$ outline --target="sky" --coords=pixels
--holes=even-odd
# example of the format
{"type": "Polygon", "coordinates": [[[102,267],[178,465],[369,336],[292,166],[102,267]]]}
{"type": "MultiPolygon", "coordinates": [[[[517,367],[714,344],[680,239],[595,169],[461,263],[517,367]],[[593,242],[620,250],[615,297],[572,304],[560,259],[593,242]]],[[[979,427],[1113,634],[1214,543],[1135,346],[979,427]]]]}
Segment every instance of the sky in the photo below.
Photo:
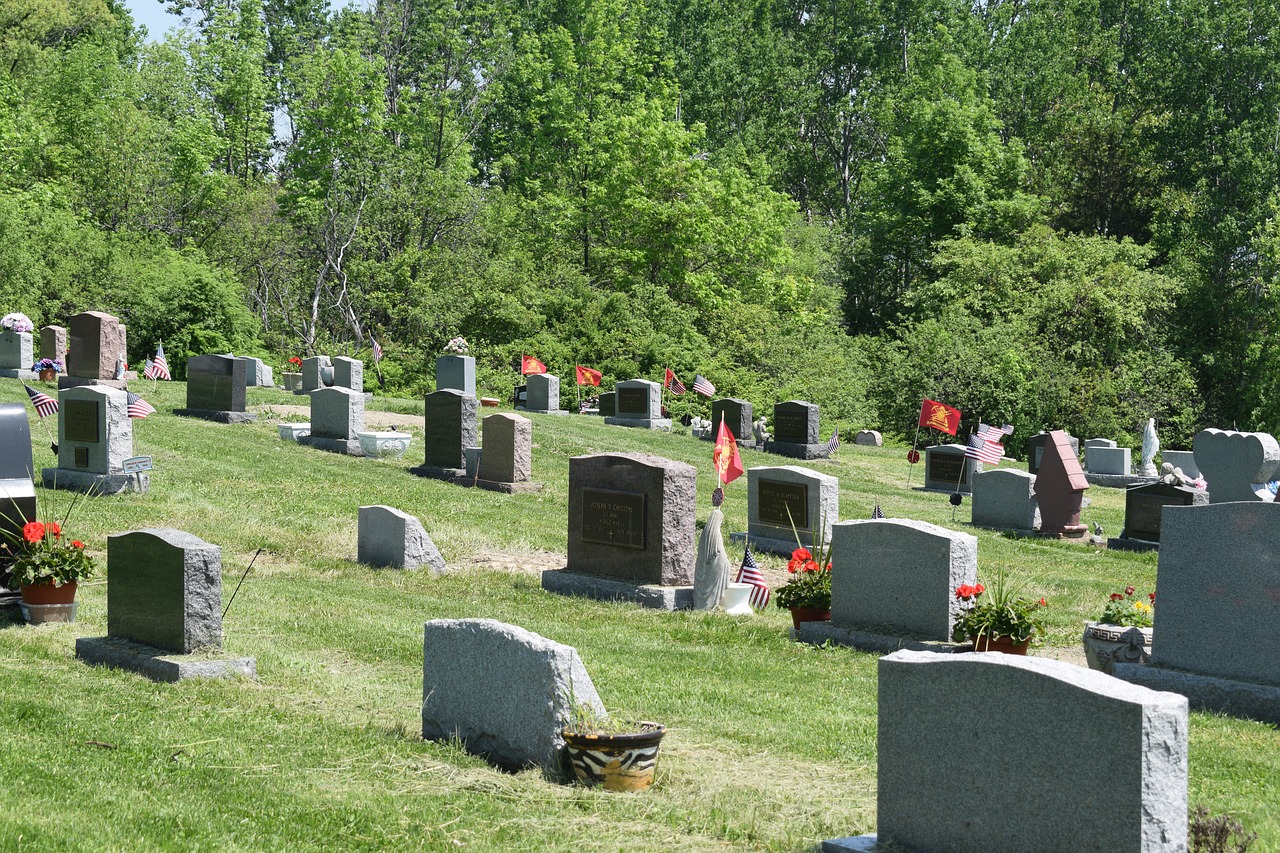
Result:
{"type": "Polygon", "coordinates": [[[124,5],[128,8],[134,19],[135,23],[146,27],[148,31],[148,39],[152,41],[160,41],[169,30],[175,29],[182,24],[179,17],[166,12],[160,0],[124,0],[124,5]]]}

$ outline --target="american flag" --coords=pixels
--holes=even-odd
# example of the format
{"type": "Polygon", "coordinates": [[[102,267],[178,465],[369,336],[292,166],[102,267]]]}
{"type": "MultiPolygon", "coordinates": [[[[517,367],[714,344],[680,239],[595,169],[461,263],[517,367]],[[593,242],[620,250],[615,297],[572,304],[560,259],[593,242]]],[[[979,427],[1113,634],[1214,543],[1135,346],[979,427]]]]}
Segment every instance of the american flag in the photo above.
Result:
{"type": "Polygon", "coordinates": [[[766,607],[770,599],[771,592],[748,547],[744,550],[744,557],[736,579],[737,583],[749,583],[753,588],[750,595],[750,603],[754,608],[759,609],[766,607]]]}
{"type": "Polygon", "coordinates": [[[840,444],[838,426],[837,426],[828,442],[827,441],[826,450],[828,456],[834,453],[839,448],[840,444]]]}
{"type": "Polygon", "coordinates": [[[150,414],[156,412],[155,408],[138,395],[132,392],[127,392],[127,409],[128,417],[140,419],[146,417],[150,414]]]}
{"type": "Polygon", "coordinates": [[[697,374],[692,387],[694,391],[709,398],[714,396],[716,389],[714,385],[702,375],[697,374]]]}
{"type": "Polygon", "coordinates": [[[870,519],[884,519],[885,516],[878,502],[874,506],[872,514],[870,519]]]}
{"type": "Polygon", "coordinates": [[[379,343],[371,335],[370,339],[372,344],[372,352],[375,365],[383,358],[383,350],[379,343]]]}
{"type": "Polygon", "coordinates": [[[155,359],[149,363],[144,371],[144,378],[154,380],[158,379],[171,380],[171,374],[164,354],[162,342],[157,349],[155,359]]]}
{"type": "Polygon", "coordinates": [[[666,368],[664,383],[664,387],[677,396],[685,393],[687,389],[670,368],[666,368]]]}
{"type": "Polygon", "coordinates": [[[24,387],[29,396],[34,407],[39,417],[43,418],[58,412],[59,408],[57,400],[50,396],[34,389],[24,383],[24,387]]]}
{"type": "Polygon", "coordinates": [[[976,459],[983,463],[994,464],[998,463],[1003,455],[1003,447],[1001,441],[1006,434],[1002,429],[998,429],[981,424],[978,431],[970,437],[965,453],[965,457],[976,459]]]}

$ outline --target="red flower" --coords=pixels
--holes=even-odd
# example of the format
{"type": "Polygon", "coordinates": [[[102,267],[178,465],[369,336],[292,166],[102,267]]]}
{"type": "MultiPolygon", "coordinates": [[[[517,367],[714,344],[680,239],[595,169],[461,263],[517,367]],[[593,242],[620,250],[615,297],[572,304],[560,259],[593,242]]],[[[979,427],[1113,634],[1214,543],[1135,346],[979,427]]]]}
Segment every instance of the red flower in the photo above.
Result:
{"type": "Polygon", "coordinates": [[[25,524],[23,528],[23,536],[26,542],[30,544],[35,544],[43,540],[45,533],[45,526],[36,520],[25,524]]]}
{"type": "Polygon", "coordinates": [[[976,583],[974,587],[974,595],[976,596],[980,595],[985,592],[985,587],[980,583],[976,583]]]}
{"type": "Polygon", "coordinates": [[[1134,586],[1127,586],[1124,591],[1126,596],[1130,596],[1134,594],[1135,590],[1134,586]]]}
{"type": "Polygon", "coordinates": [[[788,572],[793,574],[797,572],[797,566],[794,561],[789,563],[787,567],[788,572]]]}
{"type": "Polygon", "coordinates": [[[1154,591],[1150,593],[1149,594],[1149,599],[1152,603],[1153,602],[1155,601],[1156,595],[1154,591]]]}
{"type": "Polygon", "coordinates": [[[289,363],[296,366],[301,367],[302,361],[298,356],[293,356],[288,359],[289,363]]]}
{"type": "Polygon", "coordinates": [[[955,595],[958,599],[967,601],[973,596],[975,591],[973,586],[966,584],[959,586],[955,591],[955,595]]]}
{"type": "Polygon", "coordinates": [[[805,562],[802,568],[804,572],[815,572],[819,571],[819,567],[816,561],[810,559],[805,562]]]}
{"type": "Polygon", "coordinates": [[[70,543],[72,547],[78,549],[82,549],[85,547],[84,543],[78,540],[74,540],[70,543]]]}
{"type": "Polygon", "coordinates": [[[1044,607],[1048,607],[1046,598],[1042,597],[1038,602],[1039,606],[1044,607]]]}
{"type": "Polygon", "coordinates": [[[1111,601],[1116,601],[1120,600],[1125,597],[1119,593],[1113,593],[1109,596],[1111,601]]]}
{"type": "Polygon", "coordinates": [[[797,560],[804,562],[812,560],[812,555],[810,551],[802,547],[794,550],[791,556],[792,560],[797,560]]]}
{"type": "Polygon", "coordinates": [[[61,532],[60,525],[56,522],[50,522],[47,526],[48,530],[53,533],[55,538],[59,538],[61,532]]]}

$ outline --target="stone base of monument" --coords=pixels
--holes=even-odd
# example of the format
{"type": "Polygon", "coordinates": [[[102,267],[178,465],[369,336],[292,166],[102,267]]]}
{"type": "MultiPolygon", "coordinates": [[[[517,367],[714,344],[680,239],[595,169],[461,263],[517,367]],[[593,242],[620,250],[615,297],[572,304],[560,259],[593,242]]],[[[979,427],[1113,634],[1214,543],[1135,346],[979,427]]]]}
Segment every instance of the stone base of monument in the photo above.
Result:
{"type": "Polygon", "coordinates": [[[1126,488],[1139,485],[1147,485],[1159,481],[1159,476],[1145,476],[1137,474],[1099,474],[1085,472],[1086,481],[1093,485],[1112,488],[1126,488]]]}
{"type": "Polygon", "coordinates": [[[362,457],[366,455],[358,439],[345,439],[320,437],[313,434],[298,437],[297,442],[300,444],[329,452],[357,457],[362,457]]]}
{"type": "Polygon", "coordinates": [[[16,369],[10,369],[0,369],[0,377],[9,378],[14,378],[26,381],[33,381],[38,380],[39,376],[38,372],[28,370],[16,369]]]}
{"type": "Polygon", "coordinates": [[[255,423],[258,415],[247,412],[241,412],[182,408],[173,410],[175,415],[197,418],[227,424],[255,423]]]}
{"type": "MultiPolygon", "coordinates": [[[[100,379],[70,376],[61,373],[58,377],[58,389],[62,389],[85,386],[103,386],[122,390],[126,390],[129,374],[125,373],[127,378],[118,380],[114,379],[100,379]]],[[[136,379],[136,374],[132,377],[136,379]]]]}
{"type": "MultiPolygon", "coordinates": [[[[758,449],[759,446],[753,437],[749,439],[736,439],[735,441],[739,448],[746,449],[758,449]]],[[[718,427],[714,427],[709,431],[699,434],[698,437],[704,440],[711,441],[715,440],[718,427]]]]}
{"type": "Polygon", "coordinates": [[[1118,663],[1114,667],[1114,677],[1155,690],[1177,693],[1187,697],[1191,709],[1220,712],[1232,716],[1276,724],[1280,724],[1280,685],[1239,681],[1148,664],[1118,663]]]}
{"type": "Polygon", "coordinates": [[[789,558],[798,546],[795,539],[777,539],[755,536],[751,536],[748,540],[748,534],[743,532],[729,533],[730,542],[746,542],[755,552],[764,552],[784,556],[789,558]]]}
{"type": "Polygon", "coordinates": [[[129,473],[98,474],[70,469],[52,468],[43,468],[42,473],[42,480],[45,487],[73,491],[83,492],[95,495],[109,495],[130,492],[145,494],[149,488],[149,472],[129,473]]]}
{"type": "Polygon", "coordinates": [[[900,848],[879,844],[877,835],[875,833],[861,836],[852,836],[822,841],[821,847],[822,853],[899,853],[900,848]]]}
{"type": "Polygon", "coordinates": [[[827,443],[806,444],[771,441],[765,441],[762,448],[766,452],[793,458],[808,460],[828,458],[827,443]]]}
{"type": "Polygon", "coordinates": [[[1080,525],[1069,525],[1054,529],[1040,529],[1036,531],[1036,535],[1041,538],[1067,540],[1083,540],[1088,534],[1088,528],[1082,524],[1080,525]]]}
{"type": "Polygon", "coordinates": [[[424,465],[408,469],[410,473],[420,477],[439,480],[452,481],[459,481],[466,480],[466,468],[455,468],[424,465]]]}
{"type": "Polygon", "coordinates": [[[543,484],[532,482],[513,482],[493,481],[474,478],[468,478],[464,476],[457,481],[460,486],[475,487],[506,494],[520,494],[540,492],[543,488],[543,484]]]}
{"type": "Polygon", "coordinates": [[[647,608],[668,611],[693,609],[693,586],[666,586],[654,584],[634,584],[626,581],[572,572],[564,569],[543,571],[541,584],[543,589],[561,595],[583,597],[607,601],[628,601],[647,608]]]}
{"type": "Polygon", "coordinates": [[[1112,537],[1107,539],[1107,549],[1114,550],[1138,552],[1145,552],[1159,549],[1159,543],[1155,541],[1118,537],[1112,537]]]}
{"type": "Polygon", "coordinates": [[[522,406],[517,406],[516,411],[534,414],[553,415],[568,415],[572,413],[569,410],[559,409],[548,409],[526,408],[522,406]]]}
{"type": "Polygon", "coordinates": [[[78,638],[76,644],[76,657],[87,664],[113,667],[138,673],[154,681],[169,683],[195,678],[221,678],[242,677],[257,680],[255,658],[236,658],[228,659],[212,657],[216,652],[190,655],[172,654],[150,646],[112,637],[78,638]]]}
{"type": "Polygon", "coordinates": [[[921,639],[909,636],[884,633],[841,625],[827,621],[817,622],[802,622],[799,629],[791,628],[792,639],[798,642],[820,646],[828,642],[836,645],[852,647],[863,651],[879,653],[889,653],[903,649],[947,653],[973,652],[973,644],[968,642],[958,643],[921,639]]]}
{"type": "Polygon", "coordinates": [[[632,418],[613,416],[604,417],[605,424],[627,427],[671,431],[672,421],[668,418],[651,419],[641,418],[632,418]]]}

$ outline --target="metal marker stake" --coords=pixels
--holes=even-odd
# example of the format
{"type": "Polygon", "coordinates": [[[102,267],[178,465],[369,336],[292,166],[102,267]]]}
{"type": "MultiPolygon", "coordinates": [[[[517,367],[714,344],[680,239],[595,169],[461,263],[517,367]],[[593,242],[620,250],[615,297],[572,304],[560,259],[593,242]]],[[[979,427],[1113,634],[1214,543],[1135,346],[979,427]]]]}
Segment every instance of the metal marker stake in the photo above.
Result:
{"type": "Polygon", "coordinates": [[[221,617],[224,619],[237,594],[239,589],[243,582],[263,548],[260,547],[255,553],[239,582],[231,598],[228,602],[221,617]]]}

